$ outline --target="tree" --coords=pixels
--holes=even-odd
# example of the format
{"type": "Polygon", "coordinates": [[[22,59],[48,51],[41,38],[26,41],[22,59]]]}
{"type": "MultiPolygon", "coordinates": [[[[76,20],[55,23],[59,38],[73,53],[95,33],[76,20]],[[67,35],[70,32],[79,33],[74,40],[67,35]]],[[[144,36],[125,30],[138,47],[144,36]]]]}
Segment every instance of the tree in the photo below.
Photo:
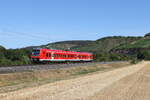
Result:
{"type": "Polygon", "coordinates": [[[140,59],[150,60],[150,51],[141,51],[137,54],[137,58],[140,59]]]}

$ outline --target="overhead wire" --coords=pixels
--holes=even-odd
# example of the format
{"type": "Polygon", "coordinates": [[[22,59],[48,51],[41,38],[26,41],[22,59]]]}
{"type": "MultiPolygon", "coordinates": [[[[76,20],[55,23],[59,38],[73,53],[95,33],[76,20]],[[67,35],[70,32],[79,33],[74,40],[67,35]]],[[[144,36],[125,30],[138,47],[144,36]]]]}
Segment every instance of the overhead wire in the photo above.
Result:
{"type": "Polygon", "coordinates": [[[49,39],[51,38],[45,37],[43,35],[39,35],[35,34],[34,35],[32,34],[20,32],[11,32],[7,31],[9,32],[0,32],[4,34],[2,35],[6,35],[10,37],[10,36],[17,37],[15,39],[19,37],[17,36],[24,38],[28,38],[28,40],[32,39],[30,38],[35,39],[42,42],[49,42],[54,40],[49,39]],[[14,36],[14,34],[15,34],[15,35],[14,36]],[[48,40],[49,41],[47,41],[47,40],[48,40]]]}
{"type": "MultiPolygon", "coordinates": [[[[7,39],[8,37],[12,39],[14,40],[12,41],[16,41],[13,43],[17,42],[21,42],[19,41],[21,40],[16,38],[24,38],[22,39],[26,45],[25,48],[27,46],[40,45],[47,44],[55,41],[53,40],[52,40],[49,38],[42,35],[39,35],[38,33],[38,35],[34,33],[34,35],[32,32],[32,34],[21,32],[14,32],[6,31],[8,32],[4,31],[6,32],[0,32],[1,36],[6,36],[7,39]],[[36,42],[38,43],[35,43],[36,42]],[[27,45],[28,44],[30,45],[27,45]]],[[[2,44],[5,44],[2,42],[1,40],[2,44]]],[[[7,41],[6,39],[5,42],[7,41]]]]}

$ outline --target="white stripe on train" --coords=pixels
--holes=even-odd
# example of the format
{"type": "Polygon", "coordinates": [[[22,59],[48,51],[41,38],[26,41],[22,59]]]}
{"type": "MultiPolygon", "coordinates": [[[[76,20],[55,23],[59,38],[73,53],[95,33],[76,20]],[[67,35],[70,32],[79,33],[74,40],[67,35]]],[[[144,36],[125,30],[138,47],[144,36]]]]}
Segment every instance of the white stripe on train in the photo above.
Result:
{"type": "Polygon", "coordinates": [[[39,61],[92,61],[92,59],[39,59],[39,61]]]}

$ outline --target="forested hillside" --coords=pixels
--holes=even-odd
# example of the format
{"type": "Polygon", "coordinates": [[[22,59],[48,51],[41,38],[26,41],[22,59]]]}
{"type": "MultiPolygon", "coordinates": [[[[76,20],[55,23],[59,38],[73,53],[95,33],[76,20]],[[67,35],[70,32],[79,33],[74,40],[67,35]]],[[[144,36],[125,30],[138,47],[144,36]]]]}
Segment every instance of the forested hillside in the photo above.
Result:
{"type": "Polygon", "coordinates": [[[138,59],[143,59],[150,60],[150,33],[147,34],[142,38],[138,40],[125,44],[119,46],[114,48],[114,49],[111,50],[111,53],[120,54],[131,56],[133,56],[137,58],[138,59]]]}
{"type": "Polygon", "coordinates": [[[57,42],[39,46],[32,46],[24,48],[16,49],[5,49],[4,47],[0,46],[0,65],[15,65],[28,64],[32,63],[30,61],[29,55],[30,56],[32,48],[43,48],[54,49],[67,50],[85,52],[92,52],[96,61],[103,61],[122,60],[127,60],[135,58],[138,59],[149,59],[150,54],[149,49],[150,51],[150,34],[146,34],[145,37],[130,37],[118,36],[106,37],[93,41],[88,40],[66,41],[57,42]]]}

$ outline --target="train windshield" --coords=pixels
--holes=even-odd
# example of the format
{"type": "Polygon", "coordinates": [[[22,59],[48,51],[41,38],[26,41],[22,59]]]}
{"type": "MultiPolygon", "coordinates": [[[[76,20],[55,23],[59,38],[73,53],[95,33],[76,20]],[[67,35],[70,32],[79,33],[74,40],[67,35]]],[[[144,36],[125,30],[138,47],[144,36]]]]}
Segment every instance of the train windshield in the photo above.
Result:
{"type": "Polygon", "coordinates": [[[40,50],[32,50],[32,56],[39,56],[40,52],[40,50]]]}

